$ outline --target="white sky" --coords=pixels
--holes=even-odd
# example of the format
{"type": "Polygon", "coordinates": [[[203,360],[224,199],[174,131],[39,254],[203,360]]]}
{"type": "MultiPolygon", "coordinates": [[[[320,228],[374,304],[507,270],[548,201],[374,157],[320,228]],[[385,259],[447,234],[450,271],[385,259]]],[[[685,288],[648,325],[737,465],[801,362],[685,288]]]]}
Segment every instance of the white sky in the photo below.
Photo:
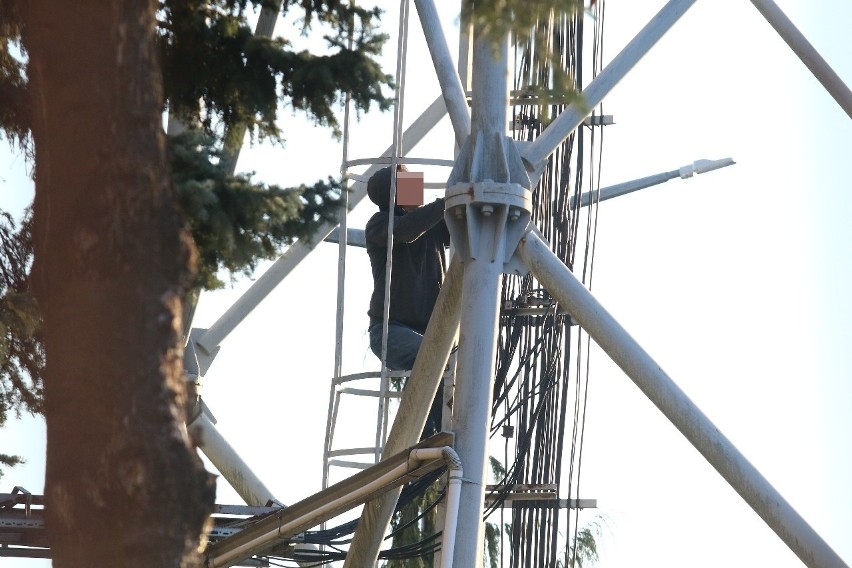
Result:
{"type": "MultiPolygon", "coordinates": [[[[847,562],[852,562],[852,460],[851,377],[852,302],[849,298],[852,199],[845,170],[852,144],[852,122],[747,0],[699,1],[604,100],[603,110],[617,121],[604,132],[602,187],[679,167],[697,159],[733,157],[737,165],[686,180],[676,180],[600,205],[592,292],[716,425],[847,562]]],[[[802,566],[798,559],[608,358],[596,347],[593,354],[580,497],[598,499],[599,510],[611,519],[611,532],[603,537],[601,567],[802,566]]],[[[333,370],[337,246],[323,243],[226,340],[204,383],[204,397],[219,422],[219,429],[283,503],[293,503],[319,490],[329,385],[333,370]]],[[[289,185],[338,173],[343,146],[326,131],[285,116],[286,147],[246,150],[238,167],[267,182],[289,185]]],[[[776,0],[847,84],[852,84],[852,62],[847,39],[852,3],[840,0],[812,3],[776,0]]],[[[371,284],[366,253],[355,248],[347,264],[344,374],[378,368],[367,346],[365,312],[371,284]]],[[[28,418],[0,431],[0,451],[25,455],[30,463],[7,472],[0,492],[18,485],[42,494],[44,438],[42,421],[28,418]]],[[[603,54],[608,62],[662,6],[663,1],[611,2],[607,3],[603,54]]],[[[404,123],[409,124],[439,93],[416,21],[412,21],[404,123]]],[[[391,114],[370,114],[353,131],[350,158],[376,157],[391,141],[391,114]]],[[[202,296],[194,326],[209,327],[251,283],[239,280],[231,289],[202,296]]],[[[18,207],[24,161],[2,152],[0,205],[18,207]]],[[[452,158],[452,136],[447,119],[411,156],[452,158]]],[[[341,430],[341,445],[370,445],[369,428],[355,427],[373,419],[360,409],[341,430]]],[[[384,1],[389,45],[386,72],[395,72],[396,2],[384,1]]],[[[373,210],[368,203],[352,213],[349,226],[362,227],[373,210]]],[[[457,53],[453,11],[443,13],[452,53],[457,53]]],[[[218,503],[239,503],[237,495],[220,479],[218,503]]],[[[444,181],[447,169],[427,170],[427,181],[444,181]]],[[[36,566],[41,562],[4,559],[4,566],[36,566]]]]}

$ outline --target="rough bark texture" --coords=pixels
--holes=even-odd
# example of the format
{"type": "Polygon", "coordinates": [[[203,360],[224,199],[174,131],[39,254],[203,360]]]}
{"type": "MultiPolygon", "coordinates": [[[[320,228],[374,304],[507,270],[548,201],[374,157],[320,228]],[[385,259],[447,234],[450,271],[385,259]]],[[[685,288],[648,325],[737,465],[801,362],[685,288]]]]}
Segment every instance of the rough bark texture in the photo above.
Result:
{"type": "Polygon", "coordinates": [[[193,250],[175,210],[164,157],[159,66],[154,45],[156,0],[106,0],[98,2],[54,2],[47,0],[23,0],[24,43],[30,57],[28,69],[33,106],[36,165],[34,290],[43,312],[47,355],[45,398],[47,430],[46,519],[54,566],[167,567],[190,563],[214,496],[213,486],[184,430],[183,417],[182,347],[180,313],[193,250]]]}

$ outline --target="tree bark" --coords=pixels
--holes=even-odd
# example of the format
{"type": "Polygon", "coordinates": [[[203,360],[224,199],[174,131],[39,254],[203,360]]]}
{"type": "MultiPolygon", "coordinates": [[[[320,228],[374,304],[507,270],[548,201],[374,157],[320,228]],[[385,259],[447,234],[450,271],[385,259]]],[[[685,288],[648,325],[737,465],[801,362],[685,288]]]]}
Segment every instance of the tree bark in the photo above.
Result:
{"type": "Polygon", "coordinates": [[[34,204],[35,256],[32,283],[43,314],[46,347],[45,412],[47,427],[47,459],[45,482],[45,514],[54,567],[90,566],[159,567],[187,565],[197,560],[196,549],[216,492],[185,432],[181,313],[194,250],[175,207],[165,160],[160,72],[155,41],[156,0],[105,0],[98,2],[55,2],[47,0],[21,0],[34,124],[36,194],[34,204]]]}

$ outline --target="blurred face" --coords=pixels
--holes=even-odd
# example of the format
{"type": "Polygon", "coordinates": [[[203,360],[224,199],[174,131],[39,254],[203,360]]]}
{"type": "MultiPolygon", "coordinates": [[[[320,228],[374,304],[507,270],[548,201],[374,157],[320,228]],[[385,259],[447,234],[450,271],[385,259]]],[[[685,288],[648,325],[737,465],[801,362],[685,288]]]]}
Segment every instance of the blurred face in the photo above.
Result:
{"type": "Polygon", "coordinates": [[[396,188],[396,204],[407,211],[420,207],[424,202],[424,181],[422,172],[417,172],[397,171],[396,188]]]}

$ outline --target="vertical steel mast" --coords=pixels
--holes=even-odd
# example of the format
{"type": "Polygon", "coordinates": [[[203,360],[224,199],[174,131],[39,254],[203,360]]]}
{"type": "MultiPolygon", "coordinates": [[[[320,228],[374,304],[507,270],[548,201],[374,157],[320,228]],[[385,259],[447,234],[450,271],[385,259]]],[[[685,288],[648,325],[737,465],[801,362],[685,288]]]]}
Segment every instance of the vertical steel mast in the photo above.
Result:
{"type": "MultiPolygon", "coordinates": [[[[504,273],[529,271],[588,332],[760,516],[809,567],[847,566],[705,417],[577,281],[564,263],[552,254],[531,223],[531,187],[537,183],[543,163],[583,120],[586,110],[570,106],[531,143],[519,147],[507,135],[508,118],[508,36],[495,42],[481,28],[473,30],[472,114],[468,122],[463,89],[452,71],[433,0],[415,0],[442,90],[443,101],[450,114],[460,152],[447,184],[445,216],[461,266],[454,260],[445,288],[453,297],[438,305],[411,377],[418,388],[406,389],[409,398],[400,406],[400,428],[391,432],[388,447],[405,446],[416,440],[451,343],[447,336],[460,318],[460,338],[453,413],[456,451],[465,468],[452,564],[458,567],[483,566],[485,480],[497,344],[500,292],[504,273]],[[461,301],[456,298],[456,283],[461,275],[461,301]]],[[[588,107],[596,106],[616,84],[696,0],[671,0],[582,92],[588,107]]],[[[369,547],[361,545],[357,531],[346,561],[352,567],[373,565],[396,495],[390,492],[391,499],[375,499],[363,516],[358,530],[372,537],[369,547]]],[[[229,554],[219,565],[231,564],[230,559],[259,552],[291,534],[280,526],[248,545],[224,538],[216,552],[229,554]]],[[[244,307],[221,319],[195,343],[211,351],[248,311],[244,307]]],[[[816,75],[827,70],[805,50],[796,50],[816,75]]],[[[842,107],[849,99],[849,90],[832,79],[833,93],[842,107]]],[[[247,301],[250,310],[272,287],[263,285],[247,301]]],[[[774,26],[782,19],[773,11],[764,14],[774,26]]],[[[763,13],[772,2],[752,0],[763,13]]],[[[269,277],[277,283],[283,276],[283,268],[269,277]]],[[[796,40],[784,24],[782,36],[796,40]]]]}
{"type": "Polygon", "coordinates": [[[448,182],[445,217],[456,249],[465,264],[454,411],[457,453],[465,465],[466,476],[461,492],[454,566],[482,566],[483,558],[485,481],[488,453],[487,449],[497,342],[500,294],[503,272],[510,269],[510,261],[520,238],[530,221],[531,205],[530,181],[514,143],[506,134],[508,119],[508,35],[495,44],[479,29],[474,30],[471,133],[462,148],[448,182]]]}

